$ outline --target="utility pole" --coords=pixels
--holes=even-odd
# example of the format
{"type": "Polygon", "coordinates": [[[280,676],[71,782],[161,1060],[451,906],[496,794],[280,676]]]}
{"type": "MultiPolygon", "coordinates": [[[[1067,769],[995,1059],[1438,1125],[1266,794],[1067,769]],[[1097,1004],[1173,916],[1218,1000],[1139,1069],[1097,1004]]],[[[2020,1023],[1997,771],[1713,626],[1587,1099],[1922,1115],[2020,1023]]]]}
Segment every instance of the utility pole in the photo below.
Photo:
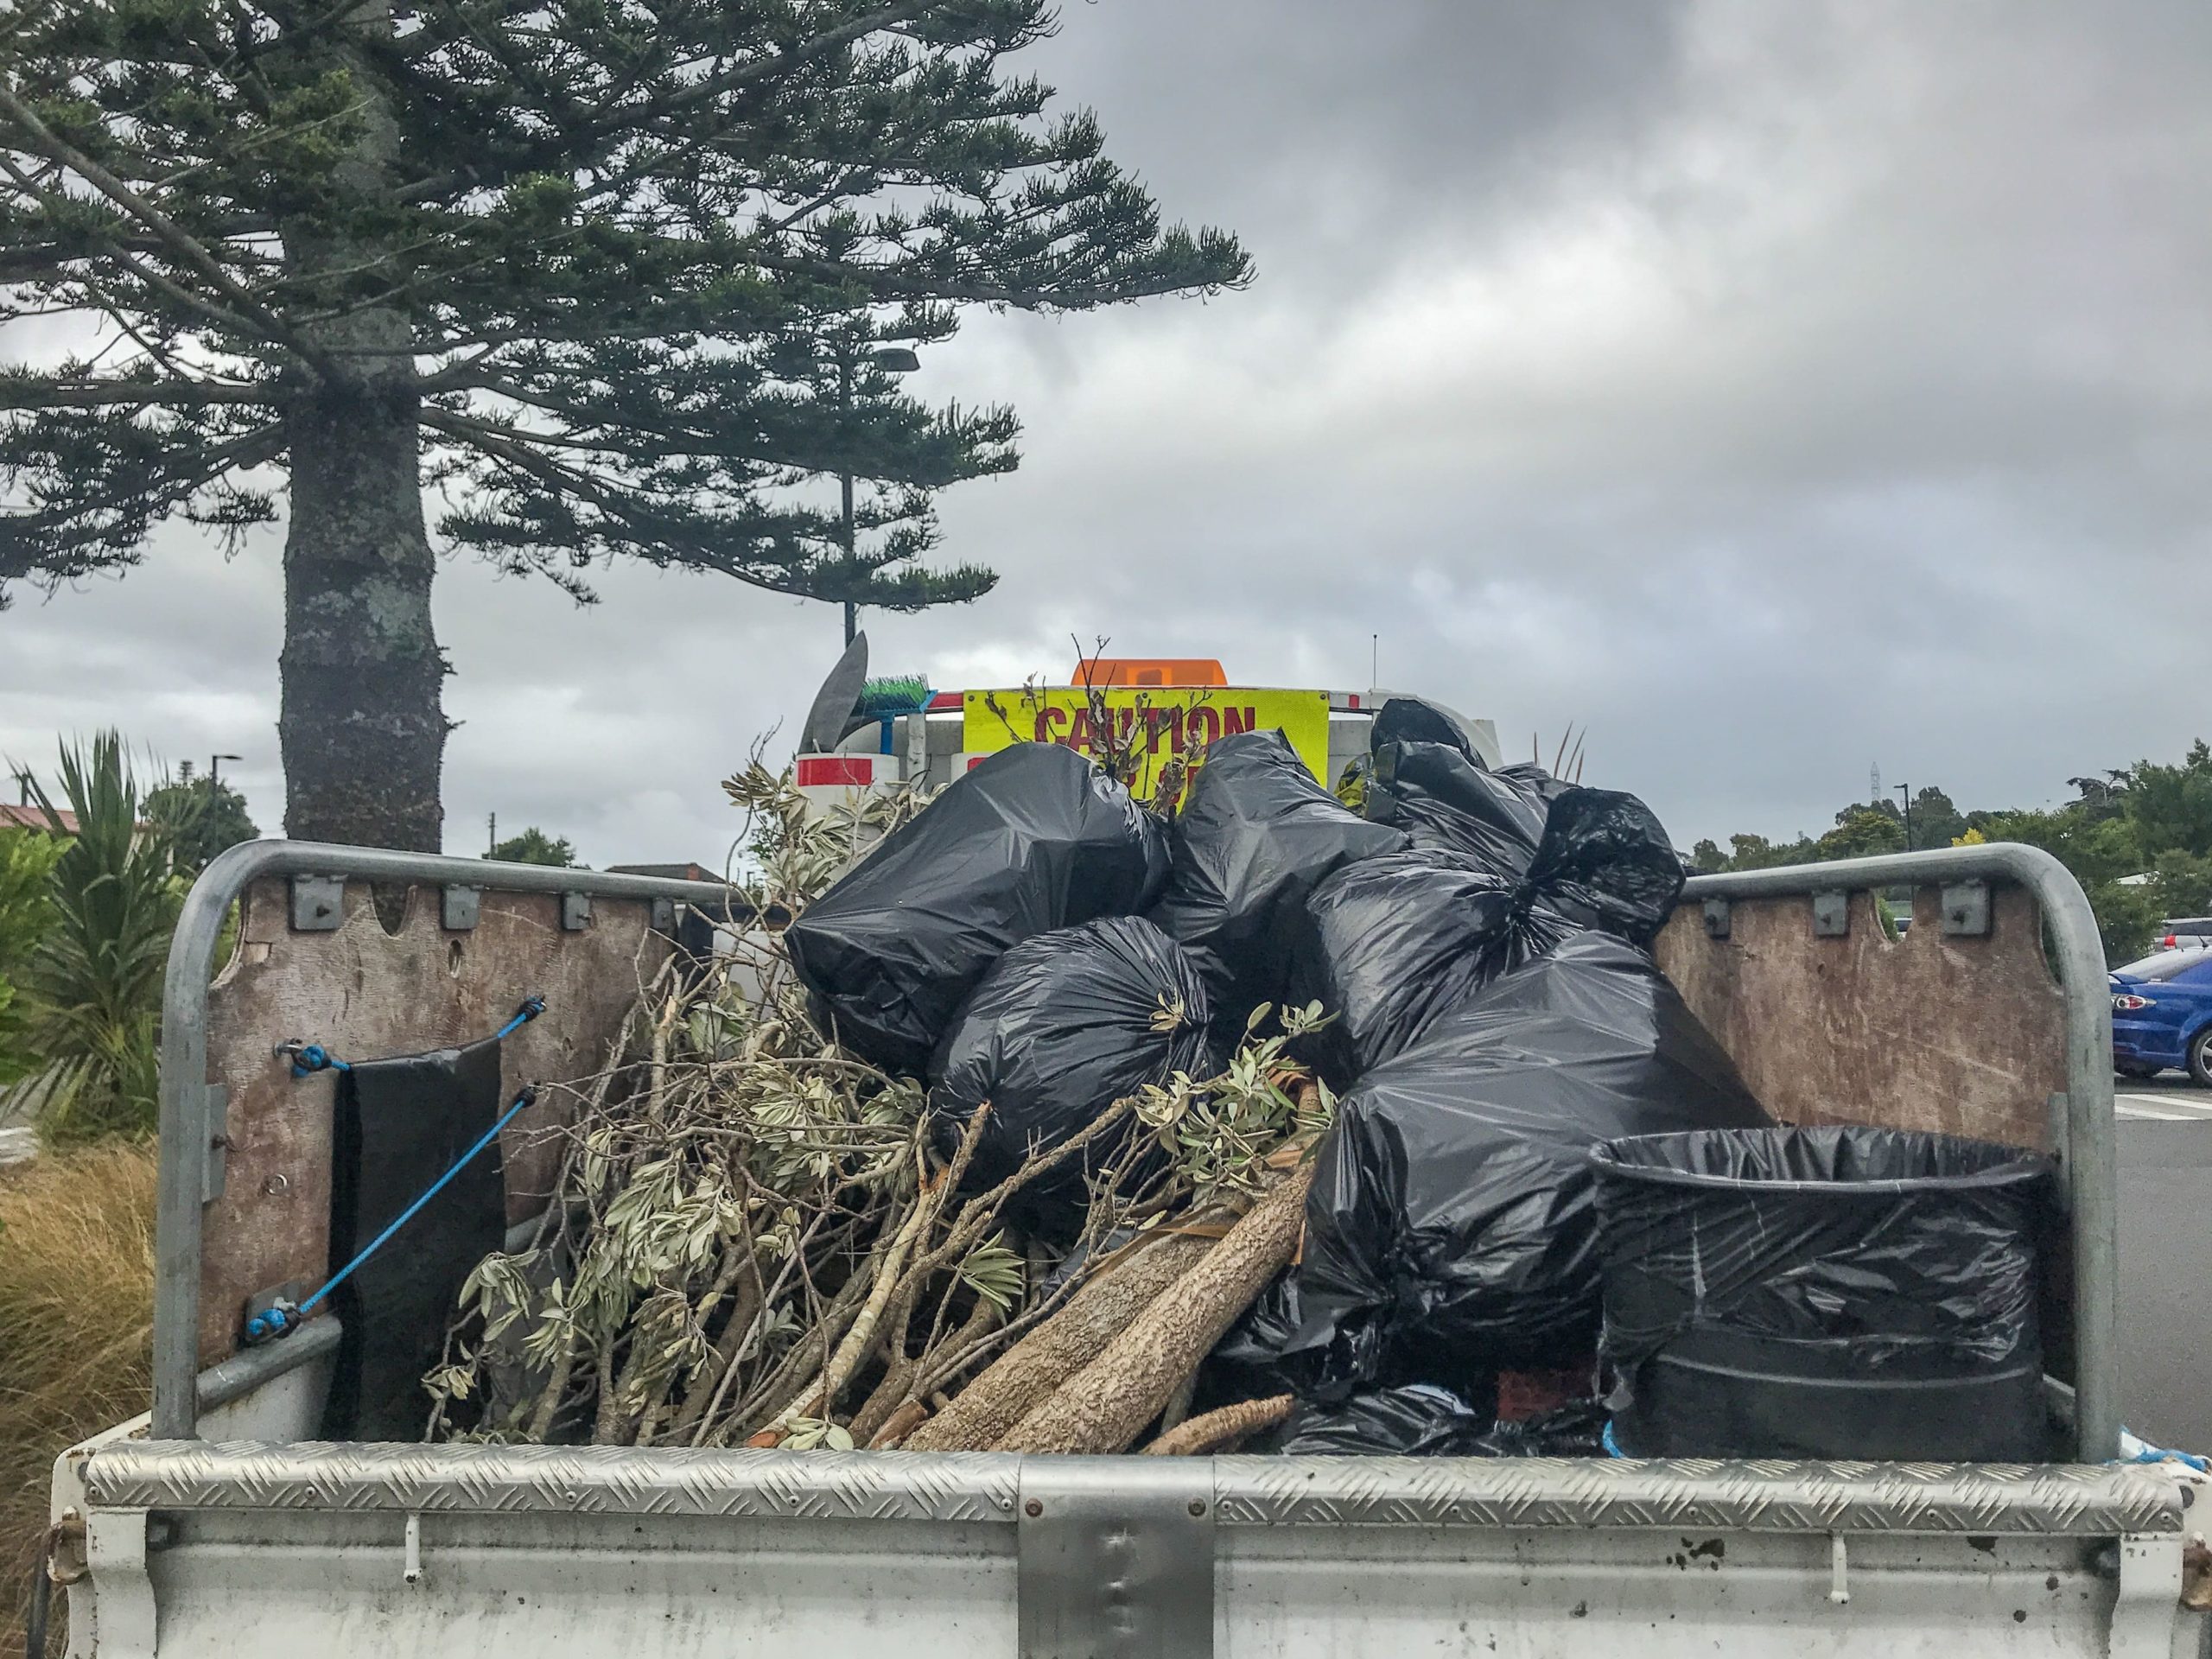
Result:
{"type": "MultiPolygon", "coordinates": [[[[855,498],[856,478],[849,467],[840,473],[841,499],[841,541],[849,578],[857,578],[856,534],[855,498]]],[[[856,360],[849,349],[841,344],[836,359],[840,437],[850,441],[845,427],[853,406],[853,375],[856,360]]],[[[906,374],[919,370],[918,354],[906,347],[880,347],[869,353],[872,365],[889,374],[906,374]]],[[[849,648],[856,636],[858,605],[849,597],[844,602],[844,644],[849,648]]]]}
{"type": "MultiPolygon", "coordinates": [[[[855,476],[849,467],[840,474],[842,512],[841,536],[849,579],[856,574],[856,539],[855,513],[855,476]]],[[[852,401],[852,359],[849,353],[841,348],[837,355],[839,430],[842,437],[852,401]]],[[[849,596],[843,603],[843,636],[846,647],[852,645],[857,631],[857,604],[849,596]]]]}
{"type": "Polygon", "coordinates": [[[498,848],[496,811],[487,814],[487,856],[498,848]]]}
{"type": "Polygon", "coordinates": [[[1913,851],[1910,814],[1911,809],[1911,797],[1909,785],[1900,784],[1894,786],[1903,798],[1903,823],[1906,852],[1913,851]]]}

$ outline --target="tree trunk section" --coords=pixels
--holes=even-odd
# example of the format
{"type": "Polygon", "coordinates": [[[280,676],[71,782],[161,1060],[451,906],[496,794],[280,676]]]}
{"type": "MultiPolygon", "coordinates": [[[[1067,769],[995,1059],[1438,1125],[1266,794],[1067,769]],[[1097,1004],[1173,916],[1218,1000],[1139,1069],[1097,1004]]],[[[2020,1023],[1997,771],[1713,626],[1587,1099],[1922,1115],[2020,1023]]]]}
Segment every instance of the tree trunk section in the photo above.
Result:
{"type": "Polygon", "coordinates": [[[362,289],[404,276],[404,261],[388,244],[355,235],[345,220],[389,207],[400,141],[383,79],[365,43],[392,37],[392,0],[359,0],[332,32],[329,65],[361,93],[359,124],[350,150],[333,171],[345,213],[290,222],[281,232],[286,264],[294,276],[327,281],[325,318],[298,326],[321,366],[295,365],[299,390],[287,413],[290,481],[279,735],[289,791],[284,828],[290,837],[434,852],[442,850],[441,771],[447,725],[441,702],[446,666],[433,629],[430,596],[435,565],[425,530],[418,463],[420,400],[410,319],[396,302],[361,302],[362,289]]]}
{"type": "Polygon", "coordinates": [[[944,1411],[918,1427],[904,1443],[907,1451],[988,1450],[1063,1383],[1090,1363],[1166,1288],[1205,1258],[1215,1242],[1205,1238],[1170,1235],[1148,1244],[1088,1285],[964,1388],[944,1411]]]}
{"type": "Polygon", "coordinates": [[[396,372],[346,387],[323,387],[302,397],[290,417],[290,515],[284,556],[285,619],[279,731],[288,792],[285,828],[290,837],[435,852],[442,849],[441,772],[447,724],[441,704],[446,668],[433,628],[431,592],[435,565],[423,521],[417,465],[417,404],[411,361],[398,359],[396,372]]]}
{"type": "Polygon", "coordinates": [[[1070,1378],[997,1444],[997,1450],[1035,1453],[1112,1453],[1124,1451],[1160,1412],[1185,1376],[1203,1361],[1221,1336],[1294,1255],[1303,1228],[1305,1198],[1313,1174],[1310,1164],[1281,1182],[1197,1266],[1158,1296],[1096,1359],[1070,1378]]]}

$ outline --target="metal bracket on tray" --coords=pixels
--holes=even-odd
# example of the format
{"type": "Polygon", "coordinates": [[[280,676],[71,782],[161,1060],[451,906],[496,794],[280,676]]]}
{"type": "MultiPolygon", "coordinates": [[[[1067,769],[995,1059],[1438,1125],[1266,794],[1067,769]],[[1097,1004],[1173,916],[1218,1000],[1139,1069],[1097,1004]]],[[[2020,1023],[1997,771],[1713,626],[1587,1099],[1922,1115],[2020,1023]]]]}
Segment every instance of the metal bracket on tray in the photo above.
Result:
{"type": "Polygon", "coordinates": [[[1022,1659],[1211,1659],[1214,1638],[1215,1507],[1211,1459],[1032,1457],[1021,1461],[1018,1519],[1019,1652],[1022,1659]]]}

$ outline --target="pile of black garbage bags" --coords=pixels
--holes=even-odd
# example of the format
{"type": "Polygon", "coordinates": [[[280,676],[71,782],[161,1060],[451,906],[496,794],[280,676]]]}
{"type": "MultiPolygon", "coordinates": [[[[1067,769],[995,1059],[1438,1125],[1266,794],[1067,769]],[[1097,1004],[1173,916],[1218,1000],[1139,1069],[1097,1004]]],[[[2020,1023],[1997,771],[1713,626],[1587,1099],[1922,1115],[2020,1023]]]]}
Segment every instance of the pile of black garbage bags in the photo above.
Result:
{"type": "MultiPolygon", "coordinates": [[[[982,1102],[991,1103],[966,1176],[971,1187],[994,1184],[1146,1083],[1219,1066],[1261,1002],[1320,1003],[1334,1015],[1303,1056],[1339,1095],[1335,1123],[1319,1151],[1300,1258],[1223,1340],[1200,1377],[1200,1406],[1291,1391],[1300,1402],[1275,1450],[1497,1455],[1599,1453],[1609,1413],[1598,1401],[1602,1277],[1597,1147],[1631,1136],[1768,1131],[1769,1116],[1655,963],[1649,947],[1680,897],[1684,868],[1656,816],[1635,796],[1567,784],[1534,766],[1485,766],[1452,722],[1410,699],[1378,714],[1361,811],[1322,788],[1278,732],[1239,733],[1212,745],[1172,822],[1163,823],[1071,748],[1021,743],[977,764],[800,916],[785,935],[791,959],[841,1044],[875,1065],[928,1078],[934,1135],[949,1152],[982,1102]]],[[[1086,1172],[1118,1148],[1095,1142],[1024,1201],[1020,1224],[1065,1238],[1080,1221],[1086,1172]]]]}

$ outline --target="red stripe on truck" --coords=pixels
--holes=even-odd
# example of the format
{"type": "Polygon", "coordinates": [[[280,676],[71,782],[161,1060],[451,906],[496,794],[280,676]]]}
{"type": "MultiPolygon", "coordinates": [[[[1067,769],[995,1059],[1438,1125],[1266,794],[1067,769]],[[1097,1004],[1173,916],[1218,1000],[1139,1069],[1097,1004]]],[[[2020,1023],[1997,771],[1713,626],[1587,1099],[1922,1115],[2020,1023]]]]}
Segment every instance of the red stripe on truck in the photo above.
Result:
{"type": "Polygon", "coordinates": [[[828,756],[804,756],[796,760],[795,780],[798,787],[830,785],[867,786],[874,783],[873,757],[828,756]]]}

